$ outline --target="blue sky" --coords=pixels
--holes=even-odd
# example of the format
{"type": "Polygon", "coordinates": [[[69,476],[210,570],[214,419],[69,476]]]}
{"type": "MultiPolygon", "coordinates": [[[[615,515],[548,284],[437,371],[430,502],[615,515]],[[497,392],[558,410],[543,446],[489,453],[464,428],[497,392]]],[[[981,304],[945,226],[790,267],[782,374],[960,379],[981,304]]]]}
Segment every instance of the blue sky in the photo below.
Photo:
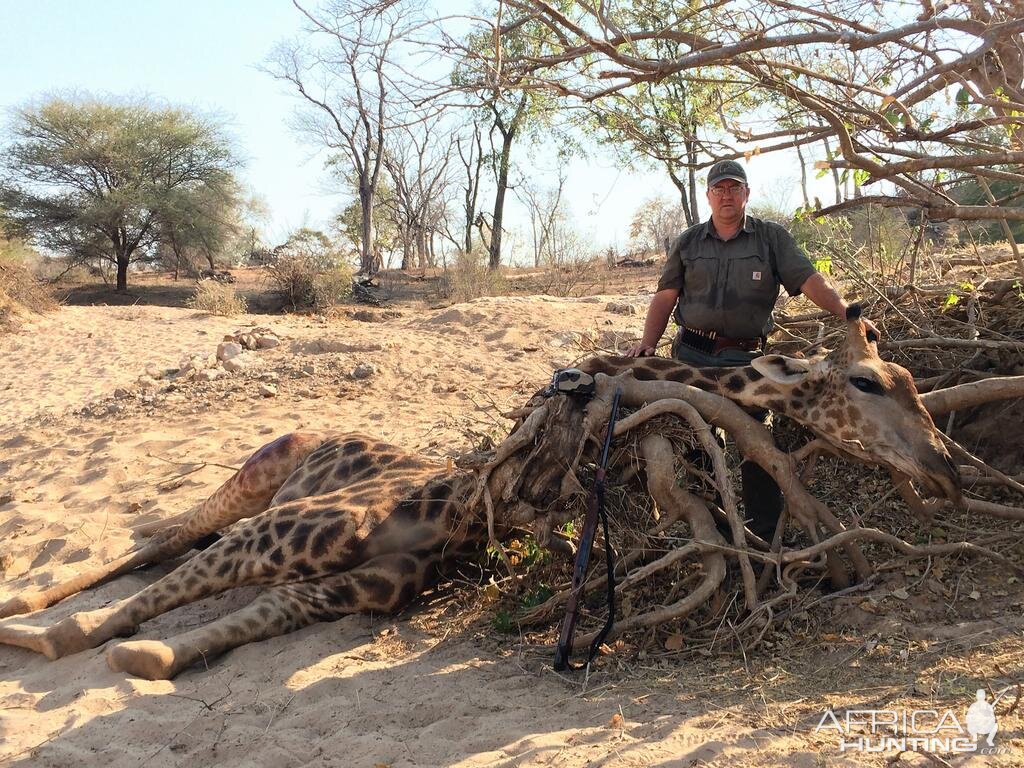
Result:
{"type": "MultiPolygon", "coordinates": [[[[292,229],[303,225],[320,226],[346,202],[342,194],[331,190],[322,169],[322,155],[287,126],[298,102],[282,85],[257,69],[276,42],[299,33],[302,17],[287,0],[91,0],[0,0],[0,106],[7,122],[10,109],[47,94],[79,89],[97,95],[145,95],[223,117],[247,164],[242,176],[248,187],[267,202],[271,216],[266,228],[271,241],[279,241],[292,229]]],[[[663,173],[631,173],[593,151],[571,163],[565,192],[579,231],[596,247],[627,247],[629,222],[635,207],[658,193],[674,199],[674,189],[663,173]]],[[[754,199],[786,197],[786,188],[795,185],[795,170],[780,161],[756,159],[751,169],[754,199]],[[770,183],[758,185],[758,175],[770,183]]],[[[543,178],[549,164],[541,160],[530,161],[522,147],[517,158],[526,169],[543,178]]],[[[513,198],[508,214],[513,228],[526,229],[522,211],[513,198]]]]}

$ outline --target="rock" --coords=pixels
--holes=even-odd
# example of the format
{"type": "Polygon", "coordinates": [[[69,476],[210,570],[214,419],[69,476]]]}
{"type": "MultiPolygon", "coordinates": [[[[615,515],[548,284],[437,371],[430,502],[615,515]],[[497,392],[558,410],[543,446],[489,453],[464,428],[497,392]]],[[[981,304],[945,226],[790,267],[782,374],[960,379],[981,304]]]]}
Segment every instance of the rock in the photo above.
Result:
{"type": "Polygon", "coordinates": [[[209,368],[199,372],[195,377],[199,380],[208,382],[218,379],[222,374],[222,370],[217,368],[209,368]]]}
{"type": "Polygon", "coordinates": [[[261,349],[269,349],[278,346],[280,343],[280,339],[272,335],[263,335],[256,338],[256,348],[261,349]]]}
{"type": "Polygon", "coordinates": [[[632,304],[616,302],[609,302],[605,308],[606,311],[618,314],[627,315],[636,315],[638,311],[636,306],[632,304]]]}
{"type": "Polygon", "coordinates": [[[275,382],[279,380],[279,376],[276,372],[271,371],[264,373],[260,376],[261,380],[271,382],[275,382]]]}
{"type": "Polygon", "coordinates": [[[114,392],[114,398],[120,400],[124,400],[132,398],[134,395],[132,391],[124,388],[116,388],[114,392]]]}
{"type": "Polygon", "coordinates": [[[366,363],[360,363],[350,372],[350,376],[352,379],[361,380],[368,379],[376,373],[376,368],[372,364],[366,363]]]}
{"type": "Polygon", "coordinates": [[[218,360],[222,362],[236,357],[242,354],[243,348],[241,343],[225,341],[218,344],[216,356],[218,360]]]}
{"type": "Polygon", "coordinates": [[[254,334],[246,332],[238,336],[237,341],[243,347],[248,350],[256,350],[257,338],[254,334]]]}
{"type": "Polygon", "coordinates": [[[160,386],[159,382],[153,377],[149,375],[143,375],[137,381],[138,387],[143,390],[155,390],[160,386]]]}
{"type": "Polygon", "coordinates": [[[261,383],[258,388],[258,393],[264,397],[274,397],[277,393],[277,389],[274,385],[266,383],[261,383]]]}
{"type": "Polygon", "coordinates": [[[153,379],[159,379],[163,377],[164,373],[163,369],[155,365],[148,365],[145,370],[145,375],[153,379]]]}
{"type": "Polygon", "coordinates": [[[256,366],[259,362],[259,358],[248,352],[243,353],[222,362],[224,370],[232,373],[252,368],[256,366]]]}

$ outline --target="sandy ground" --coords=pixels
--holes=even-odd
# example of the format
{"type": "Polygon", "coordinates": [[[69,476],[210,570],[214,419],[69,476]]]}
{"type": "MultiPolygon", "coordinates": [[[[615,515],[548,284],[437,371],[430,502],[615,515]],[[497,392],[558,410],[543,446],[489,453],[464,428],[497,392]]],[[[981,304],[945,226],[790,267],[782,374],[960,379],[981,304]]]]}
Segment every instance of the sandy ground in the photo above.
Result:
{"type": "MultiPolygon", "coordinates": [[[[256,316],[226,319],[170,307],[65,307],[0,339],[0,602],[28,586],[46,585],[132,546],[130,526],[186,510],[213,491],[253,450],[278,435],[303,427],[366,431],[436,458],[468,449],[470,435],[503,436],[507,426],[496,414],[523,401],[559,366],[581,355],[588,340],[608,346],[643,323],[643,301],[636,316],[607,312],[608,296],[582,300],[513,297],[484,299],[439,310],[403,309],[397,318],[371,313],[362,320],[256,316]],[[143,398],[135,383],[147,367],[174,368],[188,353],[212,353],[224,334],[251,325],[270,326],[282,339],[281,346],[260,352],[260,367],[246,374],[143,398]],[[352,368],[368,362],[376,372],[365,381],[350,378],[352,368]],[[258,387],[271,381],[276,395],[261,397],[258,387]]],[[[812,733],[826,702],[805,699],[798,671],[771,673],[791,678],[767,700],[756,674],[745,683],[743,659],[714,660],[683,669],[666,662],[635,666],[636,676],[607,667],[589,680],[552,673],[547,652],[445,626],[445,609],[419,604],[397,618],[355,616],[236,650],[167,682],[147,682],[107,670],[102,647],[52,662],[26,651],[0,646],[0,764],[26,766],[242,765],[247,766],[520,766],[861,765],[861,757],[842,754],[812,733]],[[737,672],[729,697],[719,693],[714,680],[737,672]],[[429,609],[438,619],[428,625],[415,619],[429,609]]],[[[239,590],[173,611],[141,627],[139,638],[164,637],[188,630],[247,602],[254,592],[239,590]]],[[[114,580],[31,618],[41,624],[124,597],[167,572],[159,566],[114,580]]],[[[1001,741],[1012,754],[971,760],[978,765],[1024,764],[1019,725],[1001,741]]],[[[867,688],[858,699],[866,706],[880,704],[867,688]]]]}

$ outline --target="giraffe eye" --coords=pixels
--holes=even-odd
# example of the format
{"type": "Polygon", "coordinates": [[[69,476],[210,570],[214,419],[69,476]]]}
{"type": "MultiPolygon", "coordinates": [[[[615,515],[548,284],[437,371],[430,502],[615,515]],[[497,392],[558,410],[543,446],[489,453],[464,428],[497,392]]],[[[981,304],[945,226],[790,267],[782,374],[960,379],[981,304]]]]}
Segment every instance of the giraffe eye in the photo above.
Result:
{"type": "Polygon", "coordinates": [[[884,389],[879,383],[867,377],[853,376],[849,380],[857,389],[868,394],[879,395],[884,394],[884,389]]]}

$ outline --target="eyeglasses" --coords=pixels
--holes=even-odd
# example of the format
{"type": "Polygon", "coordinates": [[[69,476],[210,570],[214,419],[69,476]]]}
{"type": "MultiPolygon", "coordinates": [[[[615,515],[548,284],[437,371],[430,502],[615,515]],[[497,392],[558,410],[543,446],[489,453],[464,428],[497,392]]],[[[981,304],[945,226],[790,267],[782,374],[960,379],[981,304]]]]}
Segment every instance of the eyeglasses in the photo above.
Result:
{"type": "Polygon", "coordinates": [[[723,197],[727,195],[739,195],[746,189],[746,185],[740,184],[727,186],[723,185],[716,185],[708,190],[709,194],[716,197],[723,197]]]}

